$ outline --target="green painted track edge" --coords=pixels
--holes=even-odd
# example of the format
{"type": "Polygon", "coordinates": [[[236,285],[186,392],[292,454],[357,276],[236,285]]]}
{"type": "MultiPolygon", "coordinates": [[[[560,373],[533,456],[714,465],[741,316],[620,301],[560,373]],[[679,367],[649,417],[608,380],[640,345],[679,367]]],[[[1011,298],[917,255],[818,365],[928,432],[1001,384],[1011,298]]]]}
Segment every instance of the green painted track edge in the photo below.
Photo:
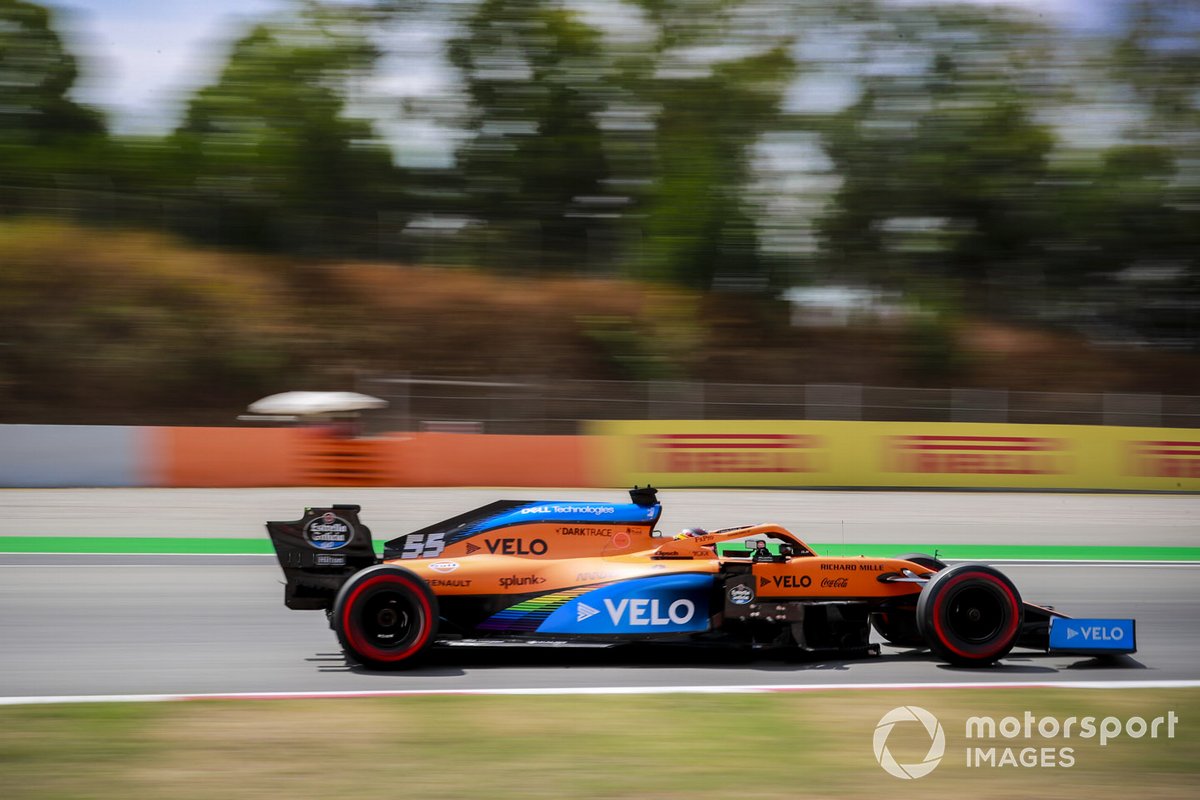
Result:
{"type": "MultiPolygon", "coordinates": [[[[1079,545],[936,544],[928,543],[902,544],[812,543],[813,550],[823,555],[888,557],[915,552],[934,554],[946,559],[959,560],[984,559],[1007,560],[1121,561],[1200,561],[1200,547],[1093,546],[1079,545]]],[[[0,553],[113,554],[258,555],[268,555],[274,552],[267,538],[139,537],[39,536],[11,536],[0,536],[0,553]]],[[[382,552],[382,542],[375,542],[376,552],[382,552]]]]}

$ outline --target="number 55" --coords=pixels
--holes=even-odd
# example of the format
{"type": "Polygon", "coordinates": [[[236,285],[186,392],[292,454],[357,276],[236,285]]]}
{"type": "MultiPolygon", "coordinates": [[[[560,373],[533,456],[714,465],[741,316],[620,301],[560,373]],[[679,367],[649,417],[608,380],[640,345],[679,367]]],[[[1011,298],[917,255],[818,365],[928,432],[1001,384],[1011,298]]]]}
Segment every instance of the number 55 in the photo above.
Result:
{"type": "Polygon", "coordinates": [[[405,541],[401,559],[427,558],[438,557],[445,549],[444,532],[440,532],[426,535],[420,534],[409,535],[405,541]]]}

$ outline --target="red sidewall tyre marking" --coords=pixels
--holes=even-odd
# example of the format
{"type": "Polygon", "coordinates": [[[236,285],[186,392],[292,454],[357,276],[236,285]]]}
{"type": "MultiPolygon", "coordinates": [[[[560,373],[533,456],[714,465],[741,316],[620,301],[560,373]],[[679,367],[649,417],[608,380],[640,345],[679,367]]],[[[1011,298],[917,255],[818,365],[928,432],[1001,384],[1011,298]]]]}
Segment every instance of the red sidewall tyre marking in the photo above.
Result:
{"type": "Polygon", "coordinates": [[[392,574],[384,574],[369,578],[354,589],[344,604],[342,618],[342,626],[347,640],[353,651],[371,659],[382,662],[399,662],[420,651],[430,636],[432,628],[432,610],[427,596],[413,581],[406,577],[392,574]],[[396,584],[406,587],[418,601],[423,619],[421,633],[408,647],[397,651],[385,650],[363,642],[359,636],[352,616],[359,597],[366,589],[379,584],[396,584]]]}
{"type": "Polygon", "coordinates": [[[1020,617],[1018,604],[1012,590],[1001,580],[990,574],[981,572],[977,573],[967,572],[954,577],[945,585],[941,587],[936,599],[932,617],[937,638],[942,645],[960,657],[974,660],[988,657],[1002,652],[1016,632],[1020,617]],[[985,652],[974,652],[964,651],[946,637],[942,623],[942,612],[951,587],[971,578],[986,580],[1003,591],[1009,602],[1009,624],[1004,636],[1000,637],[996,646],[985,652]]]}

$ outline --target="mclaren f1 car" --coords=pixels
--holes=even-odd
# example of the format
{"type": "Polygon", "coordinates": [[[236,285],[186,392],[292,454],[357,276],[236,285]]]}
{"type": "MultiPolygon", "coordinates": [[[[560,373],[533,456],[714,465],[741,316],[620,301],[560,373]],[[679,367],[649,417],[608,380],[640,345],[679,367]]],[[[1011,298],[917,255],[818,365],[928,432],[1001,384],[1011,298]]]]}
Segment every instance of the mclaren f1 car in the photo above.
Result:
{"type": "Polygon", "coordinates": [[[775,524],[760,524],[665,538],[655,529],[663,509],[653,488],[633,488],[630,503],[498,501],[386,542],[380,559],[355,504],[306,509],[300,520],[266,524],[286,580],[284,604],[291,609],[323,609],[346,654],[367,667],[410,666],[437,643],[614,644],[642,641],[792,650],[841,658],[879,653],[869,634],[872,626],[884,641],[902,647],[927,648],[943,660],[959,666],[985,666],[1002,658],[1014,647],[1087,654],[1135,652],[1133,620],[1077,620],[1049,607],[1024,602],[1015,584],[999,570],[985,564],[945,564],[929,555],[911,554],[888,558],[820,556],[798,536],[775,524]]]}

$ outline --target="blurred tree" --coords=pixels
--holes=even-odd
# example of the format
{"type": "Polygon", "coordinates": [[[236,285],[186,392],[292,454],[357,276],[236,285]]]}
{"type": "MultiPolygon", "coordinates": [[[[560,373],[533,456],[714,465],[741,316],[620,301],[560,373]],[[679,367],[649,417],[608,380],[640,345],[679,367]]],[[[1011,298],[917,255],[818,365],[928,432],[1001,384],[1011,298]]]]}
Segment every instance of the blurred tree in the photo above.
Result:
{"type": "Polygon", "coordinates": [[[797,71],[788,49],[794,32],[788,24],[789,11],[773,3],[711,0],[636,0],[653,31],[647,53],[624,60],[624,81],[640,103],[656,110],[650,144],[653,159],[639,251],[628,261],[635,276],[708,288],[715,286],[765,288],[756,221],[744,197],[750,178],[748,150],[762,135],[783,125],[780,105],[784,89],[797,71]]]}
{"type": "Polygon", "coordinates": [[[76,60],[66,49],[54,26],[54,15],[49,9],[23,0],[0,0],[0,137],[1,142],[40,145],[60,142],[66,137],[101,133],[104,129],[102,118],[97,112],[80,105],[67,97],[78,76],[76,60]]]}
{"type": "Polygon", "coordinates": [[[597,116],[610,93],[604,82],[611,74],[599,32],[581,22],[573,11],[541,0],[484,0],[447,47],[450,61],[459,70],[472,106],[467,126],[470,136],[458,152],[459,168],[465,181],[466,211],[488,225],[487,241],[502,245],[510,266],[580,268],[592,257],[596,241],[611,239],[613,194],[604,182],[612,176],[597,116]]]}
{"type": "Polygon", "coordinates": [[[739,30],[751,1],[661,0],[638,2],[642,35],[615,44],[566,7],[544,0],[484,0],[449,45],[450,61],[461,71],[472,106],[468,140],[459,151],[459,167],[466,181],[468,213],[485,221],[493,234],[487,241],[518,249],[520,262],[563,268],[595,263],[609,270],[618,265],[638,277],[708,287],[716,276],[754,276],[760,270],[755,223],[742,198],[748,178],[747,148],[778,119],[779,98],[795,67],[777,36],[759,25],[757,38],[739,30]],[[709,52],[697,62],[692,56],[706,48],[709,52]],[[729,41],[734,30],[746,40],[729,41]]]}
{"type": "Polygon", "coordinates": [[[1038,242],[1050,220],[1043,203],[1049,172],[1048,157],[1056,142],[1051,129],[1034,119],[1034,99],[1021,83],[1031,54],[1024,44],[1037,41],[1037,29],[1019,20],[956,9],[927,9],[920,22],[882,29],[885,36],[905,35],[911,63],[892,74],[864,76],[862,97],[828,125],[825,146],[843,182],[822,225],[826,255],[846,273],[859,279],[928,290],[950,283],[965,290],[965,298],[977,308],[1003,306],[1009,290],[1017,291],[1031,269],[1037,269],[1038,242]]]}
{"type": "Polygon", "coordinates": [[[350,83],[366,74],[379,54],[369,38],[371,17],[349,8],[302,2],[275,20],[258,24],[234,45],[218,83],[200,90],[189,104],[184,121],[171,140],[178,153],[180,178],[192,197],[221,211],[217,238],[231,243],[296,252],[374,251],[379,213],[400,202],[391,191],[398,177],[388,148],[376,138],[370,122],[347,115],[350,83]]]}
{"type": "Polygon", "coordinates": [[[1112,195],[1123,233],[1109,248],[1124,257],[1130,306],[1123,311],[1138,331],[1178,346],[1185,343],[1200,351],[1200,91],[1200,11],[1194,3],[1168,3],[1139,0],[1130,6],[1127,26],[1111,50],[1110,74],[1128,88],[1143,110],[1140,122],[1127,135],[1133,144],[1108,152],[1104,169],[1113,179],[1112,195]]]}
{"type": "Polygon", "coordinates": [[[718,284],[763,286],[756,225],[742,197],[749,179],[748,150],[760,134],[774,125],[781,86],[769,77],[790,74],[791,62],[781,50],[713,67],[709,76],[675,80],[647,79],[639,85],[644,97],[655,100],[660,109],[653,143],[659,169],[647,204],[642,255],[633,262],[638,276],[708,288],[718,284]]]}
{"type": "Polygon", "coordinates": [[[0,209],[19,210],[29,207],[32,201],[26,192],[38,188],[54,188],[73,177],[86,162],[83,152],[104,139],[104,121],[98,113],[68,98],[78,76],[76,60],[67,50],[55,27],[55,15],[47,8],[21,0],[0,0],[0,186],[6,187],[0,209]]]}

